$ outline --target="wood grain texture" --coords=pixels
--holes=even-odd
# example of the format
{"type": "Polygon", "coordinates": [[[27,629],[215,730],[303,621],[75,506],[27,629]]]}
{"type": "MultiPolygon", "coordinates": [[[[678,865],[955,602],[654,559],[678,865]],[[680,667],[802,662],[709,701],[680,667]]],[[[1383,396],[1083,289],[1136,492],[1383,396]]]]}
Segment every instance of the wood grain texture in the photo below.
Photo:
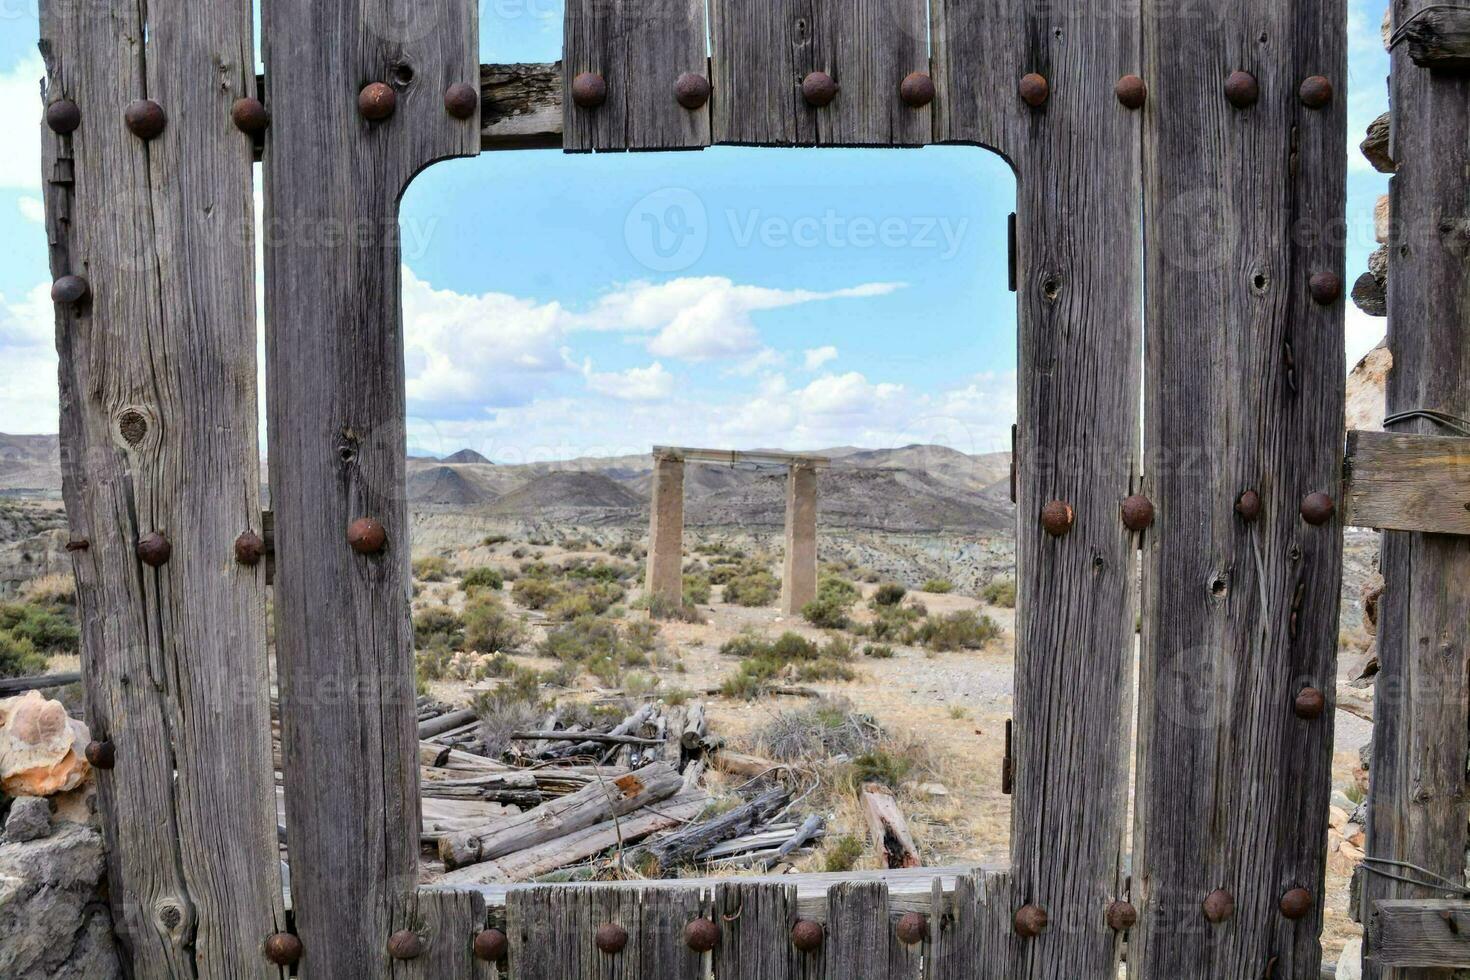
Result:
{"type": "Polygon", "coordinates": [[[933,6],[938,140],[990,146],[1017,168],[1018,402],[1018,594],[1011,899],[1043,906],[1054,924],[1053,932],[1021,949],[1015,977],[1110,977],[1119,956],[1119,941],[1102,919],[1105,908],[1120,892],[1131,727],[1136,540],[1122,525],[1118,506],[1137,487],[1141,348],[1140,114],[1120,106],[1112,91],[1120,75],[1139,71],[1139,21],[1128,16],[1087,16],[1094,8],[1081,2],[1037,7],[994,0],[943,0],[933,6]],[[1040,511],[1053,499],[1071,504],[1076,518],[1070,533],[1055,539],[1041,528],[1040,511]],[[1050,98],[1034,110],[1018,97],[1019,78],[1032,71],[1049,79],[1050,98]]]}
{"type": "Polygon", "coordinates": [[[386,940],[412,900],[417,880],[419,806],[406,501],[404,492],[405,418],[398,220],[398,199],[415,174],[439,159],[476,154],[480,139],[476,120],[455,120],[443,108],[445,89],[478,79],[476,8],[469,0],[357,0],[340,4],[270,3],[263,11],[263,50],[272,118],[264,152],[271,494],[276,526],[275,604],[288,841],[296,928],[307,951],[301,970],[307,977],[358,980],[389,975],[386,940]],[[358,555],[345,542],[348,523],[368,515],[386,527],[387,547],[379,554],[358,555]],[[397,93],[395,113],[371,123],[358,113],[358,92],[371,81],[389,84],[397,93]],[[318,761],[323,744],[341,748],[341,764],[324,773],[318,761]]]}
{"type": "MultiPolygon", "coordinates": [[[[1408,861],[1456,881],[1463,880],[1467,816],[1467,665],[1470,612],[1470,538],[1388,531],[1383,535],[1380,562],[1386,588],[1379,605],[1378,660],[1366,849],[1370,856],[1408,861]]],[[[1392,55],[1393,156],[1401,163],[1391,183],[1394,226],[1390,254],[1388,343],[1394,362],[1386,384],[1389,413],[1425,408],[1470,417],[1470,213],[1470,77],[1417,68],[1402,45],[1392,55]]],[[[1438,894],[1369,874],[1364,881],[1362,914],[1366,922],[1380,899],[1437,898],[1438,894]]],[[[1393,970],[1372,965],[1372,935],[1366,944],[1365,979],[1441,977],[1428,970],[1393,970]]],[[[1418,420],[1394,426],[1400,434],[1441,435],[1430,422],[1418,420]]],[[[1407,18],[1427,1],[1396,7],[1395,17],[1407,18]]]]}
{"type": "Polygon", "coordinates": [[[769,882],[742,882],[736,878],[715,887],[713,905],[721,932],[720,941],[713,952],[713,969],[719,980],[767,980],[791,976],[820,977],[820,955],[802,954],[791,946],[789,935],[798,915],[795,886],[769,882]]]}
{"type": "Polygon", "coordinates": [[[1144,135],[1147,320],[1144,481],[1158,514],[1145,542],[1137,788],[1132,888],[1141,919],[1130,935],[1130,974],[1142,978],[1235,978],[1264,975],[1307,979],[1318,976],[1342,542],[1338,521],[1311,527],[1299,514],[1304,497],[1322,491],[1339,503],[1344,410],[1343,300],[1318,305],[1308,291],[1313,274],[1343,274],[1341,234],[1345,188],[1345,10],[1341,0],[1253,0],[1184,21],[1176,4],[1153,0],[1143,6],[1149,105],[1144,135]],[[1252,108],[1234,108],[1223,94],[1226,76],[1243,69],[1258,78],[1261,98],[1252,108]],[[1297,97],[1302,79],[1319,73],[1332,81],[1338,94],[1326,108],[1308,110],[1297,97]],[[1296,717],[1293,700],[1309,684],[1327,693],[1329,711],[1314,721],[1296,717]],[[1234,916],[1214,926],[1204,919],[1201,903],[1216,888],[1234,896],[1234,916]],[[1307,917],[1289,921],[1278,909],[1283,894],[1304,887],[1317,899],[1307,917]],[[1246,489],[1259,492],[1263,505],[1254,523],[1236,514],[1235,503],[1246,489]]]}
{"type": "MultiPolygon", "coordinates": [[[[1437,968],[1432,975],[1442,975],[1441,970],[1470,967],[1470,902],[1445,900],[1401,900],[1376,900],[1367,923],[1368,942],[1372,948],[1372,963],[1378,971],[1396,967],[1437,968]]],[[[1424,971],[1416,971],[1413,975],[1424,975],[1424,971]]]]}
{"type": "Polygon", "coordinates": [[[543,886],[512,892],[507,904],[508,935],[511,939],[511,956],[517,980],[696,980],[703,975],[703,957],[688,948],[682,932],[689,921],[708,913],[702,889],[660,884],[625,889],[543,886]],[[598,949],[595,941],[598,928],[609,923],[627,930],[628,942],[622,951],[611,955],[598,949]]]}
{"type": "Polygon", "coordinates": [[[555,148],[563,146],[563,95],[562,62],[549,63],[480,65],[481,109],[481,150],[555,148]]]}
{"type": "Polygon", "coordinates": [[[887,887],[881,882],[856,882],[834,885],[828,892],[827,934],[823,949],[825,980],[850,980],[855,977],[880,977],[888,975],[889,946],[892,930],[888,920],[887,887]]]}
{"type": "Polygon", "coordinates": [[[563,53],[564,68],[565,144],[567,151],[700,148],[710,143],[709,102],[697,109],[685,109],[675,99],[675,81],[685,71],[708,77],[708,63],[703,0],[568,0],[565,6],[563,53]],[[607,85],[606,103],[587,109],[573,104],[570,94],[572,80],[581,72],[600,73],[607,85]]]}
{"type": "Polygon", "coordinates": [[[285,927],[276,859],[266,674],[263,571],[235,565],[232,541],[242,530],[259,527],[250,142],[228,121],[231,102],[255,91],[249,4],[94,6],[49,2],[41,4],[41,48],[48,67],[44,100],[73,99],[81,110],[82,126],[64,138],[41,126],[52,274],[78,274],[90,281],[91,300],[57,310],[64,498],[73,535],[91,546],[74,553],[88,722],[96,737],[113,741],[118,762],[98,777],[114,921],[137,977],[263,977],[277,974],[260,954],[264,937],[285,927]],[[125,130],[124,107],[138,97],[162,103],[169,125],[147,144],[125,130]],[[157,530],[173,545],[169,562],[154,570],[134,554],[138,539],[157,530]]]}
{"type": "Polygon", "coordinates": [[[715,142],[753,145],[916,146],[931,142],[931,108],[910,108],[899,98],[899,85],[908,73],[929,70],[925,4],[916,0],[715,0],[710,5],[714,82],[713,135],[715,142]],[[836,99],[824,108],[811,107],[802,97],[801,82],[812,71],[826,72],[840,87],[836,99]]]}
{"type": "Polygon", "coordinates": [[[1461,72],[1470,70],[1470,9],[1441,4],[1434,10],[1425,9],[1429,4],[1406,5],[1398,22],[1404,24],[1403,40],[1414,63],[1420,67],[1437,70],[1461,72]],[[1407,15],[1421,9],[1425,11],[1411,22],[1407,22],[1407,15]]]}
{"type": "Polygon", "coordinates": [[[395,980],[490,980],[496,976],[494,966],[474,957],[472,945],[474,936],[486,923],[486,911],[483,898],[475,892],[443,889],[421,889],[401,908],[391,931],[412,930],[420,936],[424,951],[419,957],[405,961],[389,960],[390,974],[395,980]]]}
{"type": "Polygon", "coordinates": [[[1354,431],[1348,434],[1344,491],[1344,523],[1351,526],[1452,535],[1470,535],[1470,439],[1459,437],[1408,435],[1382,432],[1354,431]]]}

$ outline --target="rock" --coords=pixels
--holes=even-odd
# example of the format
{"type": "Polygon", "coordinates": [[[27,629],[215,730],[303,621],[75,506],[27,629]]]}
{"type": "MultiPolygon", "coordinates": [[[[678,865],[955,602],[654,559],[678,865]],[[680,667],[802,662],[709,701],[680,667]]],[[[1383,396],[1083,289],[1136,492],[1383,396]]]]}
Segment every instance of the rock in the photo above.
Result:
{"type": "Polygon", "coordinates": [[[1370,740],[1359,747],[1359,758],[1361,766],[1365,771],[1370,768],[1372,756],[1372,740],[1370,740]]]}
{"type": "Polygon", "coordinates": [[[0,844],[0,977],[44,977],[50,980],[116,980],[122,976],[107,908],[100,891],[105,869],[101,834],[91,827],[63,824],[49,837],[39,841],[0,844]]]}
{"type": "Polygon", "coordinates": [[[69,718],[64,707],[59,701],[49,700],[36,691],[29,691],[21,696],[0,700],[0,790],[13,797],[30,796],[44,797],[77,789],[86,779],[91,770],[83,754],[91,735],[84,723],[69,718]]]}
{"type": "Polygon", "coordinates": [[[1335,975],[1335,980],[1361,980],[1362,938],[1351,938],[1345,945],[1337,961],[1335,975]]]}
{"type": "Polygon", "coordinates": [[[1349,817],[1349,822],[1360,827],[1366,827],[1367,811],[1367,804],[1365,799],[1352,811],[1349,817]]]}
{"type": "Polygon", "coordinates": [[[1377,171],[1388,174],[1396,173],[1397,165],[1390,155],[1391,113],[1383,113],[1368,126],[1366,137],[1360,145],[1361,152],[1377,171]]]}
{"type": "Polygon", "coordinates": [[[1351,297],[1357,307],[1365,314],[1376,317],[1387,317],[1387,305],[1385,285],[1369,272],[1365,272],[1355,282],[1352,288],[1351,297]]]}
{"type": "Polygon", "coordinates": [[[51,832],[51,815],[49,803],[44,798],[27,796],[14,800],[4,827],[4,836],[7,841],[16,842],[34,841],[48,836],[51,832]]]}
{"type": "Polygon", "coordinates": [[[1391,196],[1382,194],[1375,203],[1374,212],[1374,219],[1375,239],[1381,245],[1386,245],[1391,237],[1392,215],[1391,196]]]}
{"type": "Polygon", "coordinates": [[[1348,428],[1369,431],[1381,430],[1386,411],[1386,381],[1392,362],[1392,356],[1387,347],[1381,343],[1361,359],[1349,373],[1346,388],[1346,420],[1348,428]]]}
{"type": "Polygon", "coordinates": [[[1329,826],[1340,830],[1348,823],[1348,815],[1352,808],[1352,803],[1338,791],[1334,791],[1329,808],[1329,826]]]}
{"type": "Polygon", "coordinates": [[[950,793],[944,784],[935,782],[921,783],[916,787],[919,793],[932,798],[947,797],[950,793]]]}

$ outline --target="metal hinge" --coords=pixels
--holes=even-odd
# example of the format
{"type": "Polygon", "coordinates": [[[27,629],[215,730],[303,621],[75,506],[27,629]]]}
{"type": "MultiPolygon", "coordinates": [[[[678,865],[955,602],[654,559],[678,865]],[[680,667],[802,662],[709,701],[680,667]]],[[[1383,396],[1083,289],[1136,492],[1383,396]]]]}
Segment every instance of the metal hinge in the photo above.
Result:
{"type": "Polygon", "coordinates": [[[1017,213],[1011,213],[1008,218],[1008,287],[1010,292],[1017,292],[1018,286],[1018,254],[1017,231],[1017,213]]]}
{"type": "Polygon", "coordinates": [[[1011,454],[1009,480],[1009,490],[1010,500],[1013,505],[1017,502],[1017,483],[1018,477],[1017,454],[1018,430],[1017,424],[1013,423],[1011,427],[1011,454]]]}

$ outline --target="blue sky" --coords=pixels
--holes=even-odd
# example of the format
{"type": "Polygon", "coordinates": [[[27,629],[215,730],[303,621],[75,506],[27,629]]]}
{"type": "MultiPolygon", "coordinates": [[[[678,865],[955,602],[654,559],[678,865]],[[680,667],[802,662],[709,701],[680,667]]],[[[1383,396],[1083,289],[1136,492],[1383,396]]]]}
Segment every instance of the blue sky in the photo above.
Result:
{"type": "MultiPolygon", "coordinates": [[[[1014,179],[1001,159],[974,148],[935,147],[905,151],[712,149],[697,153],[572,155],[551,151],[493,153],[431,167],[408,189],[402,212],[410,442],[419,451],[447,453],[468,445],[500,461],[643,452],[654,443],[812,448],[844,444],[885,446],[934,441],[975,453],[1005,449],[1014,412],[1015,301],[1006,288],[1006,217],[1014,206],[1014,179]]],[[[55,356],[40,194],[35,0],[0,4],[0,120],[11,144],[0,160],[0,267],[0,432],[55,432],[55,356]]],[[[1378,36],[1381,7],[1351,0],[1349,281],[1364,267],[1373,244],[1372,205],[1387,186],[1354,149],[1367,124],[1386,107],[1387,59],[1378,36]]],[[[562,5],[554,0],[489,0],[481,5],[483,61],[551,61],[559,56],[562,5]]],[[[1384,325],[1348,308],[1348,356],[1357,357],[1381,337],[1384,325]]]]}

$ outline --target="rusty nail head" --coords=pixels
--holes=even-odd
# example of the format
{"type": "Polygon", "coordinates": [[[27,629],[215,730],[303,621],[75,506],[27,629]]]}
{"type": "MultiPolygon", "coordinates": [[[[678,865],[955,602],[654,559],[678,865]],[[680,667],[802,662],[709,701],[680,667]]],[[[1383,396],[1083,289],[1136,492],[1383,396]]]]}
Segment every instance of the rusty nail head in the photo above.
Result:
{"type": "Polygon", "coordinates": [[[1063,501],[1053,500],[1045,505],[1042,511],[1041,518],[1042,525],[1048,533],[1055,537],[1060,537],[1067,534],[1072,528],[1075,518],[1075,513],[1071,505],[1063,501]]]}
{"type": "Polygon", "coordinates": [[[479,93],[473,86],[463,82],[457,82],[450,85],[446,90],[444,96],[444,106],[447,113],[455,119],[467,120],[473,117],[479,107],[480,101],[479,93]]]}
{"type": "Polygon", "coordinates": [[[89,295],[90,289],[88,281],[83,277],[75,275],[64,275],[54,281],[51,290],[51,297],[54,303],[72,305],[81,301],[89,295]]]}
{"type": "Polygon", "coordinates": [[[1314,902],[1311,893],[1303,888],[1293,888],[1285,893],[1280,901],[1280,910],[1287,919],[1295,920],[1303,918],[1312,910],[1314,902]]]}
{"type": "Polygon", "coordinates": [[[701,917],[688,922],[684,931],[684,937],[686,944],[691,950],[701,953],[708,952],[714,949],[719,940],[720,932],[718,925],[710,919],[701,917]]]}
{"type": "Polygon", "coordinates": [[[85,756],[90,765],[97,769],[110,770],[115,766],[115,745],[109,740],[89,742],[85,750],[85,756]]]}
{"type": "Polygon", "coordinates": [[[136,547],[136,552],[140,560],[151,567],[157,568],[166,563],[171,555],[171,545],[164,534],[154,531],[140,539],[136,547]]]}
{"type": "Polygon", "coordinates": [[[1343,290],[1342,279],[1332,272],[1320,272],[1311,276],[1309,283],[1309,288],[1314,301],[1321,305],[1329,305],[1335,302],[1341,297],[1343,290]]]}
{"type": "Polygon", "coordinates": [[[1133,74],[1128,74],[1121,77],[1115,87],[1115,93],[1118,100],[1125,108],[1137,110],[1143,107],[1147,100],[1147,85],[1140,76],[1133,74]]]}
{"type": "Polygon", "coordinates": [[[929,934],[928,919],[924,914],[914,911],[903,914],[896,925],[896,935],[903,944],[912,946],[920,943],[927,939],[929,934]]]}
{"type": "Polygon", "coordinates": [[[1333,98],[1333,86],[1329,79],[1320,75],[1306,77],[1299,88],[1299,97],[1302,104],[1309,108],[1316,109],[1323,108],[1330,104],[1333,98]]]}
{"type": "Polygon", "coordinates": [[[503,962],[508,955],[509,941],[505,933],[499,929],[491,928],[480,931],[474,938],[472,946],[474,955],[479,959],[485,962],[503,962]]]}
{"type": "Polygon", "coordinates": [[[264,106],[258,99],[251,97],[242,97],[233,103],[231,109],[231,119],[236,128],[247,134],[256,135],[264,131],[269,126],[269,116],[264,106]]]}
{"type": "Polygon", "coordinates": [[[1137,922],[1138,916],[1135,908],[1127,901],[1118,900],[1111,903],[1106,910],[1106,921],[1109,927],[1115,931],[1120,932],[1126,931],[1134,926],[1137,922]]]}
{"type": "Polygon", "coordinates": [[[374,554],[380,552],[386,544],[386,531],[380,521],[370,517],[363,517],[352,521],[347,530],[347,540],[352,549],[360,554],[374,554]]]}
{"type": "Polygon", "coordinates": [[[1218,889],[1206,896],[1202,905],[1205,918],[1212,923],[1219,923],[1228,919],[1233,915],[1235,904],[1232,895],[1224,889],[1218,889]]]}
{"type": "Polygon", "coordinates": [[[59,99],[47,105],[45,111],[45,120],[47,125],[53,132],[63,135],[71,133],[79,127],[81,120],[79,106],[71,99],[59,99]]]}
{"type": "Polygon", "coordinates": [[[140,99],[129,103],[125,109],[125,123],[130,132],[144,140],[152,140],[162,133],[166,125],[166,115],[161,105],[152,100],[140,99]]]}
{"type": "Polygon", "coordinates": [[[606,103],[607,89],[606,83],[602,75],[592,72],[583,72],[576,75],[572,82],[571,91],[573,102],[579,107],[586,109],[596,108],[606,103]]]}
{"type": "Polygon", "coordinates": [[[839,87],[835,80],[826,72],[816,71],[807,75],[803,80],[801,86],[802,95],[809,105],[820,108],[829,105],[838,95],[839,87]]]}
{"type": "Polygon", "coordinates": [[[235,557],[238,564],[249,566],[255,566],[265,554],[265,544],[262,538],[252,530],[247,530],[237,537],[234,546],[235,557]]]}
{"type": "Polygon", "coordinates": [[[908,106],[914,108],[920,108],[932,102],[936,93],[935,86],[931,78],[927,73],[916,71],[905,76],[900,85],[900,98],[908,106]]]}
{"type": "Polygon", "coordinates": [[[790,935],[791,942],[795,948],[803,952],[813,952],[821,946],[824,940],[824,930],[822,925],[812,920],[800,919],[793,925],[790,935]]]}
{"type": "Polygon", "coordinates": [[[1259,99],[1259,84],[1255,76],[1248,72],[1242,71],[1235,71],[1227,79],[1225,85],[1225,94],[1229,102],[1237,108],[1243,109],[1254,105],[1259,99]]]}
{"type": "Polygon", "coordinates": [[[605,954],[612,955],[620,953],[626,946],[628,939],[628,933],[622,926],[612,923],[606,923],[598,927],[595,934],[595,942],[598,949],[605,954]]]}
{"type": "Polygon", "coordinates": [[[1313,687],[1305,687],[1297,696],[1294,703],[1294,713],[1300,718],[1306,720],[1313,720],[1319,718],[1325,710],[1326,704],[1325,697],[1322,691],[1313,687]]]}
{"type": "Polygon", "coordinates": [[[393,933],[388,939],[387,950],[392,959],[407,960],[416,958],[423,953],[423,943],[418,934],[413,930],[405,929],[393,933]]]}
{"type": "Polygon", "coordinates": [[[711,93],[710,83],[704,75],[693,72],[683,72],[675,80],[675,97],[679,105],[686,109],[692,110],[701,108],[707,103],[711,93]]]}
{"type": "Polygon", "coordinates": [[[301,942],[298,937],[290,933],[280,932],[269,936],[264,943],[264,952],[267,959],[273,964],[285,966],[297,963],[302,955],[303,949],[301,942]]]}
{"type": "Polygon", "coordinates": [[[1125,525],[1130,531],[1139,532],[1145,530],[1152,525],[1155,515],[1154,506],[1147,496],[1140,494],[1136,494],[1124,499],[1122,506],[1122,519],[1125,525]]]}
{"type": "Polygon", "coordinates": [[[1049,83],[1045,77],[1038,73],[1029,73],[1020,78],[1019,93],[1023,101],[1032,108],[1040,108],[1049,100],[1049,83]]]}
{"type": "Polygon", "coordinates": [[[1308,523],[1315,526],[1322,526],[1332,519],[1335,509],[1334,501],[1327,494],[1320,492],[1314,492],[1304,499],[1301,506],[1301,516],[1308,523]]]}
{"type": "Polygon", "coordinates": [[[359,91],[358,106],[360,114],[369,121],[382,121],[392,116],[396,109],[397,94],[391,86],[382,82],[374,82],[365,86],[359,91]]]}
{"type": "Polygon", "coordinates": [[[90,547],[90,542],[86,539],[69,540],[64,547],[67,552],[87,551],[90,547]]]}
{"type": "Polygon", "coordinates": [[[1254,490],[1246,490],[1240,496],[1235,505],[1236,512],[1247,521],[1254,521],[1259,517],[1261,510],[1261,499],[1259,493],[1254,490]]]}
{"type": "Polygon", "coordinates": [[[1045,910],[1038,905],[1028,904],[1018,909],[1014,916],[1013,925],[1016,933],[1025,938],[1037,938],[1048,926],[1048,916],[1045,910]]]}

